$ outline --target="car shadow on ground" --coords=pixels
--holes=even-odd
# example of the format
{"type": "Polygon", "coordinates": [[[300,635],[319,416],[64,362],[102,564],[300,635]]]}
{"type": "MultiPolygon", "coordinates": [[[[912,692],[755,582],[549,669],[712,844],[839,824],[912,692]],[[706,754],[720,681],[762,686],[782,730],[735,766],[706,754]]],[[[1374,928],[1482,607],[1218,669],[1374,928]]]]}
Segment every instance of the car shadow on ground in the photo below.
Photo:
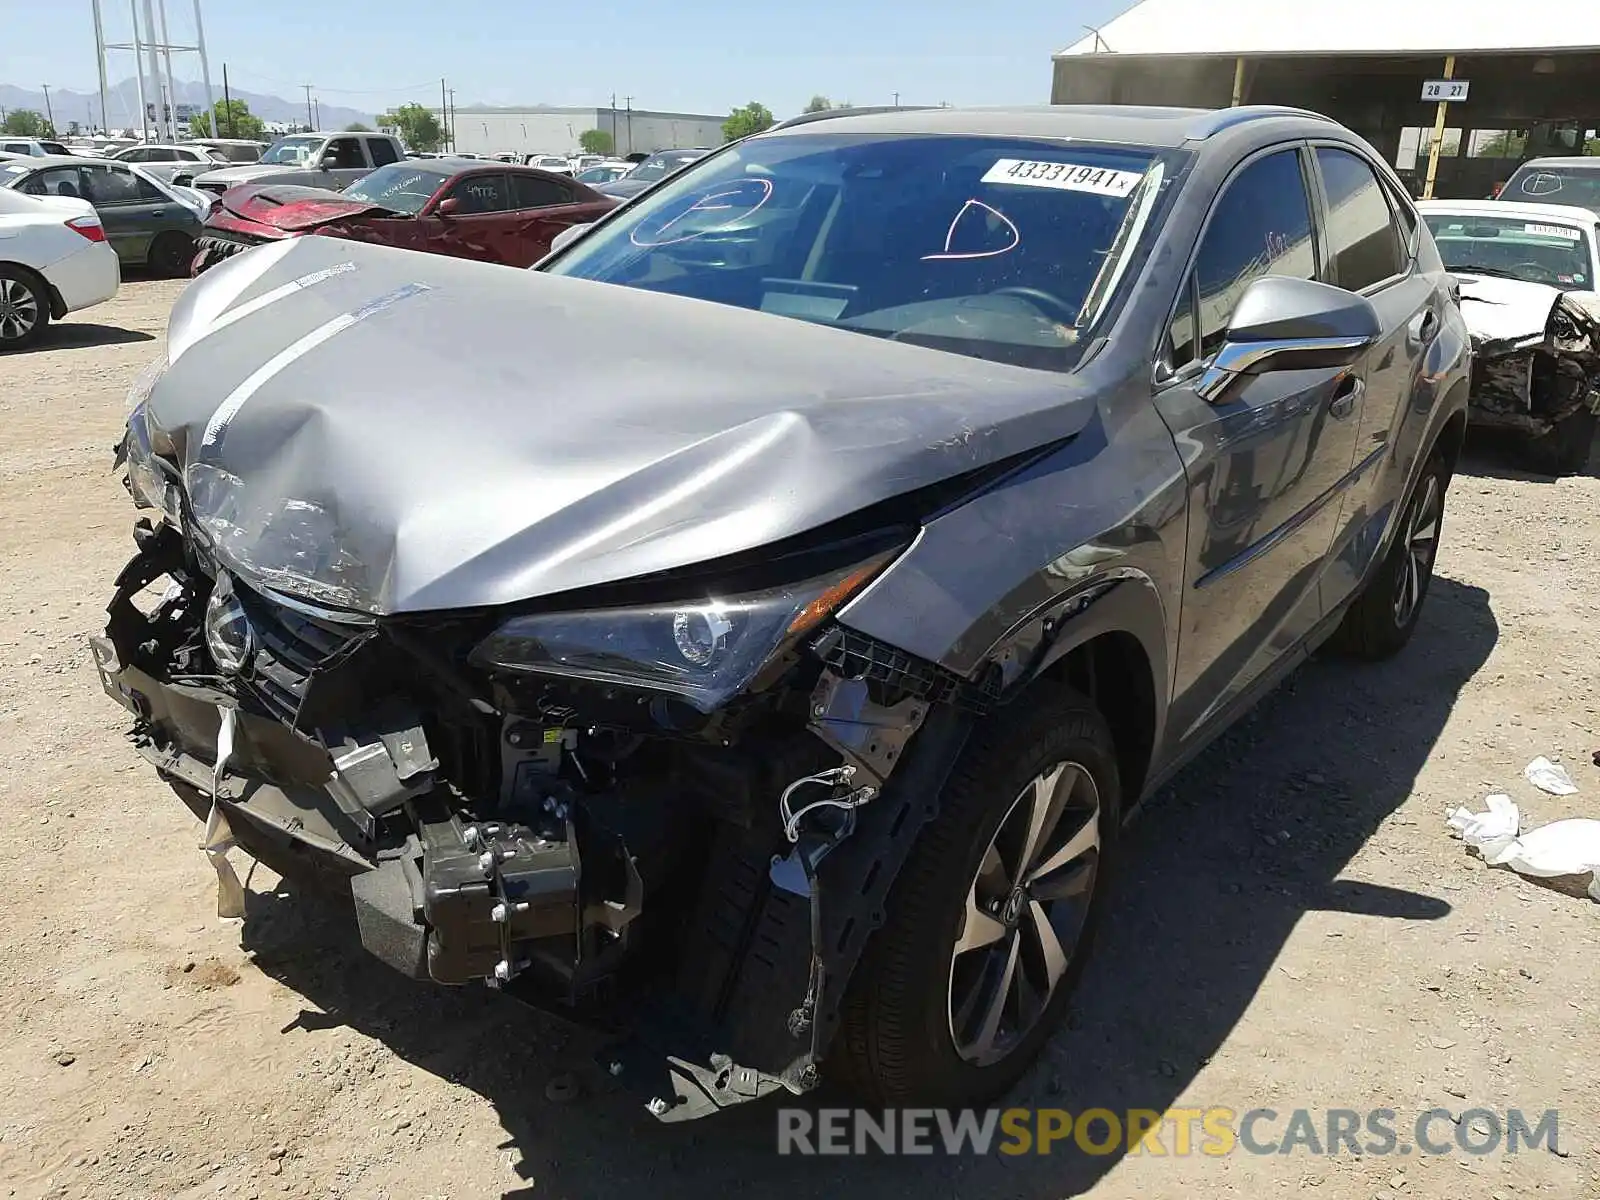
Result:
{"type": "Polygon", "coordinates": [[[50,323],[35,344],[19,353],[39,353],[71,348],[83,348],[153,341],[155,336],[147,332],[97,324],[77,322],[50,323]]]}
{"type": "MultiPolygon", "coordinates": [[[[1209,749],[1153,800],[1129,831],[1095,959],[1084,976],[1069,1022],[1036,1068],[1002,1105],[1167,1110],[1226,1039],[1255,996],[1297,922],[1308,910],[1335,909],[1395,921],[1434,921],[1450,911],[1441,898],[1339,878],[1354,855],[1409,794],[1464,685],[1486,660],[1499,635],[1486,591],[1437,577],[1412,646],[1396,660],[1375,666],[1320,659],[1303,669],[1209,749]]],[[[1115,1167],[1118,1157],[1056,1151],[1052,1156],[796,1158],[778,1156],[775,1105],[757,1104],[689,1125],[661,1126],[588,1058],[597,1042],[489,992],[439,989],[403,979],[362,954],[347,911],[321,897],[253,893],[243,939],[260,968],[314,1005],[287,1029],[343,1024],[382,1041],[405,1060],[478,1092],[495,1106],[526,1183],[506,1196],[625,1194],[700,1197],[737,1190],[770,1197],[990,1195],[1051,1200],[1084,1192],[1115,1167]],[[587,1094],[565,1105],[546,1098],[546,1082],[564,1071],[577,1074],[587,1094]]],[[[1249,1108],[1252,1097],[1224,1097],[1218,1101],[1249,1108]]]]}
{"type": "MultiPolygon", "coordinates": [[[[1529,469],[1525,444],[1522,439],[1493,430],[1469,429],[1457,471],[1458,475],[1492,478],[1524,483],[1549,484],[1558,482],[1558,476],[1529,469]]],[[[1578,475],[1588,477],[1600,476],[1600,438],[1591,448],[1589,460],[1578,475]]]]}

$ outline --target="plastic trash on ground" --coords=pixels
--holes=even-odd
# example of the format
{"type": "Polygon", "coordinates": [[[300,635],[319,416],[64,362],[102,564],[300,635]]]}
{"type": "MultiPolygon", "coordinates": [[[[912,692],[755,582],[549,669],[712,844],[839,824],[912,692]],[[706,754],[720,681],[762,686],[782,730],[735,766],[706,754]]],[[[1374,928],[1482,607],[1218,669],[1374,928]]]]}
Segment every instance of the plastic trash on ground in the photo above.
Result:
{"type": "Polygon", "coordinates": [[[1540,756],[1531,761],[1524,770],[1524,776],[1531,783],[1546,793],[1558,796],[1565,796],[1574,794],[1579,790],[1565,769],[1547,758],[1540,756]]]}
{"type": "Polygon", "coordinates": [[[1524,834],[1520,832],[1520,813],[1508,795],[1496,794],[1486,797],[1487,811],[1478,814],[1459,807],[1447,814],[1447,822],[1453,834],[1478,851],[1486,863],[1493,866],[1505,866],[1525,876],[1542,879],[1588,875],[1587,895],[1600,903],[1600,820],[1579,818],[1556,821],[1524,834]]]}

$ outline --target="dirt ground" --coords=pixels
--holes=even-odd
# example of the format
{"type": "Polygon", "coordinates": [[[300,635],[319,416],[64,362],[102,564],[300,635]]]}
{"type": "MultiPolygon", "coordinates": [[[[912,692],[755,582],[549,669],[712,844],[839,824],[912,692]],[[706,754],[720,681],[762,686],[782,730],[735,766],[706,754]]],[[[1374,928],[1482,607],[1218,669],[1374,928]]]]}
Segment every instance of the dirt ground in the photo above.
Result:
{"type": "Polygon", "coordinates": [[[1561,1153],[1268,1155],[1095,1157],[1060,1147],[1050,1157],[806,1159],[777,1157],[774,1112],[762,1107],[689,1126],[659,1127],[590,1062],[589,1040],[486,990],[446,991],[411,983],[360,953],[348,915],[255,871],[244,922],[220,922],[197,825],[123,741],[124,713],[100,693],[83,639],[98,628],[113,574],[130,554],[131,506],[109,466],[129,380],[155,354],[178,283],[129,281],[116,301],[57,326],[41,350],[0,360],[0,946],[0,1188],[13,1197],[318,1197],[813,1196],[1195,1198],[1301,1195],[1323,1200],[1600,1197],[1600,907],[1483,866],[1445,833],[1444,810],[1506,789],[1535,820],[1600,813],[1595,636],[1600,620],[1600,478],[1536,479],[1475,455],[1451,490],[1439,573],[1415,642],[1401,659],[1377,668],[1315,661],[1180,777],[1131,832],[1106,931],[1069,1022],[1012,1102],[1071,1108],[1231,1108],[1396,1110],[1403,1141],[1412,1115],[1431,1109],[1559,1110],[1561,1153]],[[1541,753],[1567,765],[1582,790],[1566,800],[1542,795],[1521,779],[1522,766],[1541,753]],[[584,1086],[576,1100],[547,1085],[569,1072],[584,1086]]]}

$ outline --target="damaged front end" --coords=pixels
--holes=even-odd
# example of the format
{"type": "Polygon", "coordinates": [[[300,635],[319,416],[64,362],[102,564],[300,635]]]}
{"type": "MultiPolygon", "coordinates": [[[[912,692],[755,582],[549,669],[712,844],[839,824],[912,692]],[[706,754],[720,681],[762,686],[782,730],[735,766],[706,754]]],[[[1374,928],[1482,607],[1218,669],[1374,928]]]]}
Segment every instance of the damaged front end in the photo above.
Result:
{"type": "MultiPolygon", "coordinates": [[[[971,721],[994,697],[968,681],[849,630],[831,618],[909,543],[915,524],[860,523],[665,579],[590,590],[580,606],[551,599],[504,610],[378,616],[284,590],[284,573],[253,573],[227,551],[227,527],[197,520],[180,474],[135,416],[126,445],[131,491],[153,515],[137,527],[138,553],[118,577],[105,634],[91,641],[105,690],[133,713],[135,745],[210,829],[213,852],[229,840],[283,874],[333,878],[352,893],[363,946],[396,969],[445,984],[488,983],[551,1010],[620,1032],[603,1059],[664,1121],[693,1118],[779,1090],[799,1094],[817,1085],[848,983],[915,837],[929,819],[971,721]]],[[[326,562],[310,575],[338,578],[326,562]]]]}
{"type": "Polygon", "coordinates": [[[1472,337],[1474,356],[1469,399],[1469,418],[1474,425],[1510,430],[1536,439],[1550,434],[1575,415],[1600,410],[1600,294],[1562,291],[1545,285],[1476,277],[1462,282],[1461,308],[1472,337]]]}

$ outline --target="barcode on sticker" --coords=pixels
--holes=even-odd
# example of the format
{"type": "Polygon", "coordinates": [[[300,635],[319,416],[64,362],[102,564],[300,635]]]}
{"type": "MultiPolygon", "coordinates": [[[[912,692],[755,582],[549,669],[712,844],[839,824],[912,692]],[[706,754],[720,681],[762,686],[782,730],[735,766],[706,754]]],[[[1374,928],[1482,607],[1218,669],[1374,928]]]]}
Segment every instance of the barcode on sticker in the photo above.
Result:
{"type": "Polygon", "coordinates": [[[1129,195],[1143,177],[1142,173],[1070,163],[1009,159],[999,159],[982,177],[981,182],[1046,188],[1093,193],[1121,198],[1129,195]]]}
{"type": "Polygon", "coordinates": [[[1557,226],[1545,224],[1530,223],[1525,225],[1525,233],[1529,235],[1560,238],[1568,240],[1581,240],[1582,234],[1580,230],[1573,227],[1557,226]]]}

